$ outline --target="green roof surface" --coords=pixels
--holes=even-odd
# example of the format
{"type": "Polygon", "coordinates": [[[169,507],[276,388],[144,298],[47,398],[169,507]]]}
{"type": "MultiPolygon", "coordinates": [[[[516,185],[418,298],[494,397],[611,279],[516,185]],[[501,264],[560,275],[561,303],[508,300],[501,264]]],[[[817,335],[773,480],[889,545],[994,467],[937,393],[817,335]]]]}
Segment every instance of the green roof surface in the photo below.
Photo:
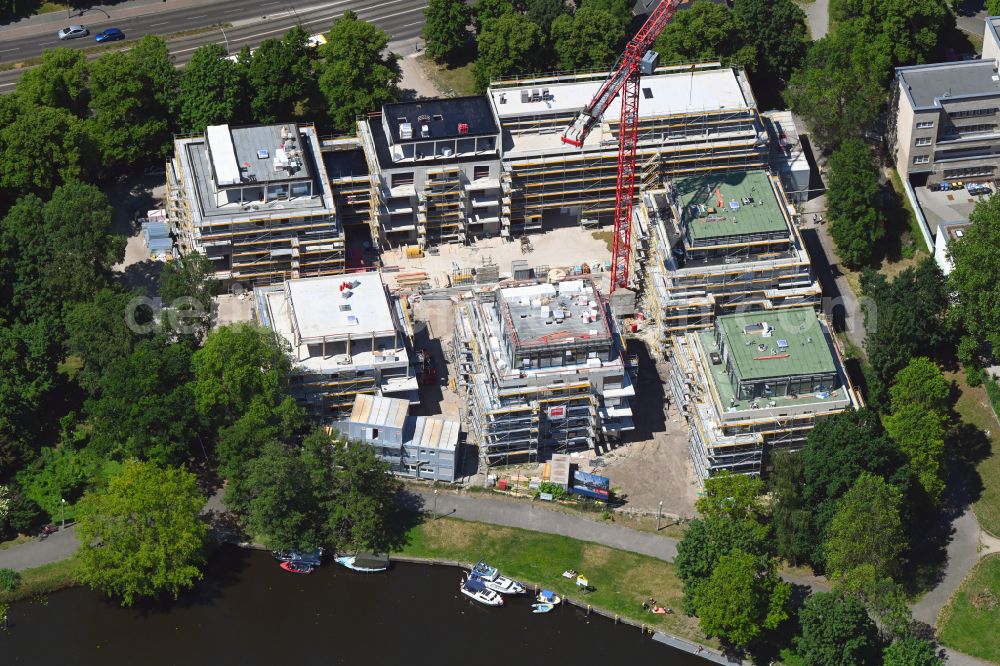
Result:
{"type": "Polygon", "coordinates": [[[744,380],[756,380],[778,377],[811,375],[835,372],[837,368],[831,348],[812,307],[801,307],[787,310],[743,313],[717,317],[717,325],[722,329],[725,346],[740,378],[744,380]],[[774,329],[769,337],[764,337],[759,329],[755,332],[745,333],[743,328],[764,322],[774,329]],[[779,348],[779,340],[787,341],[787,347],[779,348]],[[786,357],[764,359],[760,357],[787,355],[786,357]]]}
{"type": "Polygon", "coordinates": [[[681,178],[674,179],[673,184],[688,220],[692,239],[697,240],[782,231],[789,228],[765,170],[750,171],[681,178]],[[715,214],[710,212],[698,217],[691,217],[687,207],[693,204],[702,204],[709,208],[716,208],[715,214]],[[724,206],[719,208],[717,190],[721,191],[724,206]],[[754,203],[746,206],[741,203],[743,198],[752,198],[754,203]],[[734,201],[740,206],[735,209],[730,206],[734,201]]]}

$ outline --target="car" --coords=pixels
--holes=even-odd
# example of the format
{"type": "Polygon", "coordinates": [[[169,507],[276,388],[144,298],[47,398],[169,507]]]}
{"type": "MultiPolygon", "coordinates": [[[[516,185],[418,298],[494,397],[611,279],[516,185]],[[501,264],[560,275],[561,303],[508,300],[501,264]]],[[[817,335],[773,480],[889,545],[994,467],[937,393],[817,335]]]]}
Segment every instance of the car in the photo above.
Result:
{"type": "Polygon", "coordinates": [[[125,35],[119,28],[108,28],[96,35],[95,40],[99,43],[117,41],[125,39],[125,35]]]}
{"type": "Polygon", "coordinates": [[[324,33],[319,33],[313,35],[308,38],[307,43],[308,47],[316,48],[320,46],[325,45],[328,41],[324,33]]]}
{"type": "Polygon", "coordinates": [[[78,38],[86,36],[90,34],[88,29],[81,25],[71,25],[62,29],[58,33],[59,40],[65,40],[78,38]]]}

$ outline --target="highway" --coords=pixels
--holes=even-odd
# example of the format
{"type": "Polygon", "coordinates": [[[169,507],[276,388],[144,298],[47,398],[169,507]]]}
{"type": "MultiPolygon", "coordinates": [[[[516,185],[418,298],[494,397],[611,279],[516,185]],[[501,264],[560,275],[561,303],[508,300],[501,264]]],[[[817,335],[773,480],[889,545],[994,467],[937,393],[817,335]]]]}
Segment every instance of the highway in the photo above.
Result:
{"type": "MultiPolygon", "coordinates": [[[[244,46],[256,47],[265,39],[279,37],[293,25],[299,24],[310,34],[326,31],[334,20],[348,10],[354,11],[361,19],[371,22],[387,32],[394,44],[419,37],[424,21],[423,13],[428,0],[346,0],[297,6],[278,0],[254,3],[252,11],[245,0],[194,1],[177,0],[170,6],[138,2],[131,6],[121,5],[111,8],[111,18],[92,10],[81,17],[67,19],[64,13],[58,23],[44,15],[47,23],[28,28],[4,29],[0,34],[0,64],[21,61],[39,56],[47,49],[63,46],[70,48],[95,47],[94,35],[107,27],[118,27],[130,41],[146,35],[169,35],[220,24],[232,26],[168,40],[168,45],[178,67],[187,64],[196,48],[216,42],[235,54],[244,46]],[[61,42],[56,35],[58,29],[72,23],[84,25],[91,31],[91,36],[61,42]]],[[[23,69],[0,71],[0,93],[12,92],[23,69]]],[[[123,48],[128,48],[128,42],[123,42],[123,48]]]]}

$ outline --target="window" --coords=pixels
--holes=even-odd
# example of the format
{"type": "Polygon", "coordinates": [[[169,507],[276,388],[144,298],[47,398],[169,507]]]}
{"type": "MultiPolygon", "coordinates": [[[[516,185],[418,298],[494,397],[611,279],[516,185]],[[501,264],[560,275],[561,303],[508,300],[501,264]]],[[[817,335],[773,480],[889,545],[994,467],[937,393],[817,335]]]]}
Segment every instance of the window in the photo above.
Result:
{"type": "Polygon", "coordinates": [[[915,139],[915,146],[926,146],[931,145],[932,139],[928,137],[920,137],[915,139]]]}
{"type": "Polygon", "coordinates": [[[913,159],[913,164],[917,165],[918,164],[927,164],[930,160],[930,156],[915,156],[913,159]]]}
{"type": "Polygon", "coordinates": [[[376,428],[372,428],[371,433],[371,438],[374,439],[378,439],[379,435],[379,430],[376,428]]]}
{"type": "Polygon", "coordinates": [[[949,116],[953,119],[958,118],[978,117],[982,116],[993,115],[997,113],[998,108],[994,107],[987,108],[964,110],[949,112],[949,116]]]}
{"type": "Polygon", "coordinates": [[[392,174],[391,181],[391,187],[393,188],[401,186],[412,185],[414,181],[414,176],[413,172],[407,172],[405,173],[398,173],[392,174]]]}
{"type": "Polygon", "coordinates": [[[956,126],[955,130],[961,134],[976,133],[993,132],[997,125],[993,123],[981,123],[979,124],[973,124],[960,126],[956,126]]]}
{"type": "Polygon", "coordinates": [[[474,166],[473,180],[485,179],[489,177],[489,172],[490,170],[488,165],[484,165],[480,166],[474,166]]]}
{"type": "Polygon", "coordinates": [[[652,88],[644,87],[643,86],[642,90],[644,98],[648,99],[652,99],[653,97],[653,93],[651,89],[652,88]]]}
{"type": "Polygon", "coordinates": [[[916,123],[916,129],[926,129],[933,128],[935,122],[931,121],[921,121],[916,123]]]}
{"type": "Polygon", "coordinates": [[[995,168],[991,166],[977,166],[955,169],[945,170],[943,175],[945,179],[980,176],[991,176],[995,173],[995,168]]]}

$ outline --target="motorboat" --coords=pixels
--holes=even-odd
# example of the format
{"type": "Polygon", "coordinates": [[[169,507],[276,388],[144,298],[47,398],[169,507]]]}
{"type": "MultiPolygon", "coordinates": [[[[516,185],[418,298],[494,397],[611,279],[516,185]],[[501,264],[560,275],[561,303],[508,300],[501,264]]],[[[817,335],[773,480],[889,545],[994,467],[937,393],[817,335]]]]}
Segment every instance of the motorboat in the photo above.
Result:
{"type": "Polygon", "coordinates": [[[302,564],[314,567],[320,566],[322,562],[322,558],[325,552],[323,548],[318,548],[312,551],[300,551],[296,550],[282,551],[272,551],[272,556],[277,560],[281,562],[288,562],[293,561],[302,564]]]}
{"type": "Polygon", "coordinates": [[[531,605],[533,610],[532,611],[533,613],[538,614],[547,613],[554,609],[555,605],[551,603],[536,603],[531,605]]]}
{"type": "Polygon", "coordinates": [[[537,596],[537,600],[539,603],[557,605],[561,603],[562,599],[554,591],[542,589],[537,596]]]}
{"type": "Polygon", "coordinates": [[[302,574],[312,574],[314,567],[295,561],[284,561],[278,565],[283,569],[291,573],[302,574]]]}
{"type": "Polygon", "coordinates": [[[525,587],[520,583],[501,575],[497,569],[481,561],[472,569],[471,576],[482,580],[485,586],[489,589],[505,594],[521,594],[525,592],[525,587]]]}
{"type": "Polygon", "coordinates": [[[348,555],[338,556],[334,558],[336,562],[347,568],[357,572],[368,573],[374,573],[386,571],[389,565],[388,557],[367,553],[357,553],[354,555],[348,555]]]}
{"type": "Polygon", "coordinates": [[[489,606],[502,606],[504,602],[503,598],[499,593],[487,588],[482,580],[477,577],[471,576],[467,578],[463,577],[460,586],[460,592],[466,596],[482,604],[489,606]]]}

